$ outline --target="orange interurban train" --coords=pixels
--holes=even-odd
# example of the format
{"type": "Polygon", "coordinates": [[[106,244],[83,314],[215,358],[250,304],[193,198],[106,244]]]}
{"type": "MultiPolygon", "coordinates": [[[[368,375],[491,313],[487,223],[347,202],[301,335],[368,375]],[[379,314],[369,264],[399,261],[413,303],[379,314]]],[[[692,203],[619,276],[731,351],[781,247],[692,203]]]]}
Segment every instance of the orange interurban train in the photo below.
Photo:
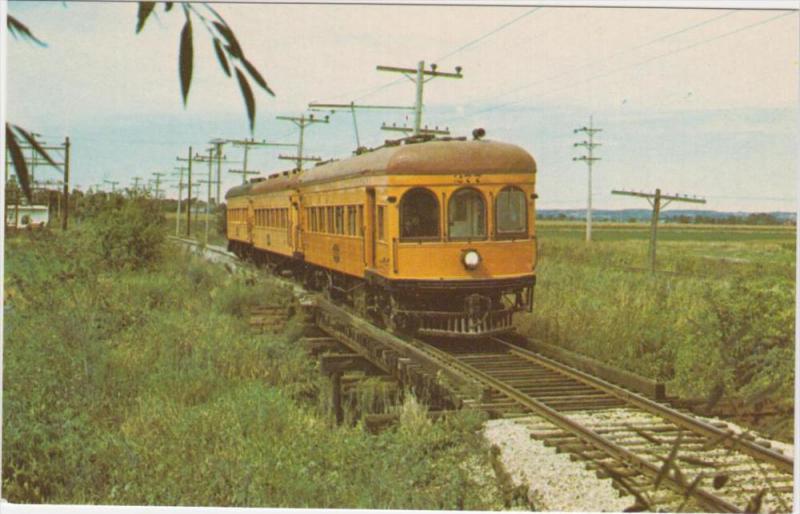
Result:
{"type": "Polygon", "coordinates": [[[535,193],[536,164],[531,155],[518,146],[480,139],[478,130],[476,138],[405,138],[345,159],[324,162],[311,169],[277,173],[234,188],[226,194],[228,248],[236,254],[300,279],[311,289],[320,290],[337,301],[350,304],[355,311],[395,331],[431,336],[482,337],[512,330],[512,313],[532,310],[536,268],[535,193]]]}

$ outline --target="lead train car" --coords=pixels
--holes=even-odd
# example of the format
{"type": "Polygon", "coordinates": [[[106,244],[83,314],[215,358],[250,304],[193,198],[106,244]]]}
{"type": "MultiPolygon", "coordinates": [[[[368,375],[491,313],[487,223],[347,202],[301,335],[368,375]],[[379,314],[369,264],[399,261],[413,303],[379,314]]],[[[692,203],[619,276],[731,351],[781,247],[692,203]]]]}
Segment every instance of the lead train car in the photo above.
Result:
{"type": "Polygon", "coordinates": [[[401,144],[390,145],[340,161],[329,162],[301,172],[285,172],[232,189],[226,194],[229,249],[240,255],[302,277],[306,285],[352,305],[360,314],[374,318],[389,328],[432,336],[480,337],[505,332],[512,329],[512,313],[532,309],[536,261],[535,209],[535,161],[525,150],[513,145],[483,140],[439,140],[416,142],[407,139],[401,144]]]}

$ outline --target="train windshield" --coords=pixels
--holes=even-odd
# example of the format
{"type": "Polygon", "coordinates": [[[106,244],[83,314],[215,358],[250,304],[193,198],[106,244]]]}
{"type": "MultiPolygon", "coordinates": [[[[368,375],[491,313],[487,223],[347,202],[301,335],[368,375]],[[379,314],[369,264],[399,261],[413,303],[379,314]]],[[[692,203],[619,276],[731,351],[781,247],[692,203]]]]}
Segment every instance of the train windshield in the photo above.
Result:
{"type": "Polygon", "coordinates": [[[486,234],[486,212],[484,200],[481,194],[477,191],[473,189],[461,189],[452,196],[448,204],[448,211],[449,233],[450,238],[462,239],[475,238],[485,238],[486,234]]]}
{"type": "Polygon", "coordinates": [[[503,235],[525,233],[527,232],[527,213],[525,193],[521,190],[514,187],[509,187],[502,190],[498,195],[496,201],[496,217],[497,233],[503,235]]]}
{"type": "Polygon", "coordinates": [[[400,208],[401,238],[408,239],[414,239],[427,238],[438,239],[440,219],[439,210],[439,204],[436,197],[431,191],[421,188],[417,188],[407,191],[401,201],[400,208]]]}

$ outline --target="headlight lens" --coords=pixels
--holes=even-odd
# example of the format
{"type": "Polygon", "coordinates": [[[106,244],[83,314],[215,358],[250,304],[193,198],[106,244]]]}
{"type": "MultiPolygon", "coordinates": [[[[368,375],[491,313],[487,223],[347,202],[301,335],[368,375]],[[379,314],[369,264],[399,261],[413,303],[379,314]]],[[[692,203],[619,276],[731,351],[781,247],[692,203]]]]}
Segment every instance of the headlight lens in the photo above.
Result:
{"type": "Polygon", "coordinates": [[[481,258],[478,252],[474,250],[469,250],[464,253],[462,260],[464,265],[467,269],[472,270],[476,269],[480,263],[481,258]]]}

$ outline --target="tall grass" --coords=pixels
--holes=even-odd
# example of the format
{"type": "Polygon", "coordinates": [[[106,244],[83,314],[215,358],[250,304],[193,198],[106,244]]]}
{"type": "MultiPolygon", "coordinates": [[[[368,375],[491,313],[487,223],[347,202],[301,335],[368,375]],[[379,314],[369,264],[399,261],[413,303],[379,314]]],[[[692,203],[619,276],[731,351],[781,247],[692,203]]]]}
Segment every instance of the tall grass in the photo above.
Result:
{"type": "Polygon", "coordinates": [[[751,403],[766,402],[786,408],[793,407],[795,307],[794,246],[783,241],[759,242],[738,239],[733,234],[720,244],[699,241],[663,243],[659,247],[659,270],[665,270],[654,275],[644,270],[648,243],[633,241],[599,241],[587,246],[584,242],[545,231],[540,240],[541,250],[534,313],[520,319],[520,331],[541,340],[575,350],[623,368],[667,382],[669,391],[685,397],[727,398],[751,403]]]}
{"type": "Polygon", "coordinates": [[[3,496],[13,502],[305,507],[491,509],[501,506],[500,494],[484,487],[473,468],[488,467],[487,451],[477,433],[482,418],[466,413],[438,423],[407,421],[375,437],[358,426],[334,427],[326,410],[328,384],[294,341],[300,332],[294,328],[278,336],[250,333],[244,314],[251,305],[285,302],[286,290],[260,279],[254,284],[162,245],[145,267],[136,270],[111,264],[82,244],[97,234],[70,234],[15,238],[6,242],[6,295],[3,407],[3,496]]]}

